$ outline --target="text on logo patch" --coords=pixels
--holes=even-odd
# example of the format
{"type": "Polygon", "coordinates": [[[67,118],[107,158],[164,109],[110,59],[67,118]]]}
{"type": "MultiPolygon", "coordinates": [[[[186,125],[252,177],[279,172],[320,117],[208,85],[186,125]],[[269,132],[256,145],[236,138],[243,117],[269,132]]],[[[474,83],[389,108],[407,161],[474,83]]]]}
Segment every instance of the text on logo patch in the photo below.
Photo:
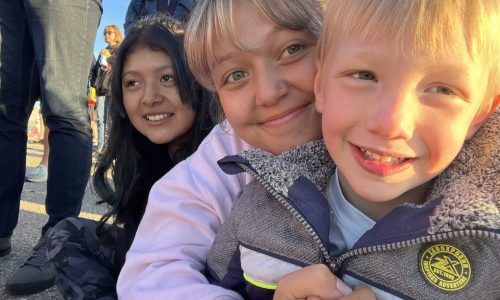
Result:
{"type": "Polygon", "coordinates": [[[439,289],[452,292],[461,290],[467,286],[472,274],[472,269],[469,261],[465,254],[460,250],[453,246],[445,244],[435,244],[437,245],[432,245],[423,250],[420,257],[420,269],[427,281],[439,289]]]}

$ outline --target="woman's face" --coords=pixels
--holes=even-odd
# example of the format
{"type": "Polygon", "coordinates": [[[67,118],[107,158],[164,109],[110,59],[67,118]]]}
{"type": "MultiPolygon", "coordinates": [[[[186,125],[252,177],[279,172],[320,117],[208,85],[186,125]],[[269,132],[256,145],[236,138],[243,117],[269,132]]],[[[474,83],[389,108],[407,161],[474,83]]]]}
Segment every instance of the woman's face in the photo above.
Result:
{"type": "Polygon", "coordinates": [[[154,51],[145,47],[140,47],[129,54],[125,61],[122,76],[123,101],[126,112],[133,126],[153,143],[160,144],[169,143],[173,150],[182,140],[183,136],[192,128],[197,113],[188,105],[182,103],[177,87],[177,80],[171,59],[164,51],[154,51]]]}
{"type": "Polygon", "coordinates": [[[282,28],[264,16],[248,1],[239,1],[235,3],[234,15],[236,35],[241,43],[248,51],[235,46],[227,40],[216,40],[212,57],[208,58],[212,78],[226,117],[238,135],[249,144],[277,155],[291,147],[302,145],[307,142],[321,138],[321,118],[314,105],[315,98],[313,89],[316,70],[314,63],[316,40],[312,35],[304,31],[299,31],[282,28]]]}
{"type": "Polygon", "coordinates": [[[107,27],[104,32],[104,38],[106,43],[111,46],[112,45],[116,44],[116,34],[113,28],[109,27],[107,27]]]}

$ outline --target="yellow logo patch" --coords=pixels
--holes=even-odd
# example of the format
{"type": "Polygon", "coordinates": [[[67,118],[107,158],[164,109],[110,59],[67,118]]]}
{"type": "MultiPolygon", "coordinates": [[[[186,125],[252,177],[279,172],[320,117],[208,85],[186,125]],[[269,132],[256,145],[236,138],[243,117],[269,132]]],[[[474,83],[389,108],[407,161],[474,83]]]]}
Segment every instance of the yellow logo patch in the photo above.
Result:
{"type": "Polygon", "coordinates": [[[436,244],[428,247],[421,253],[420,260],[420,269],[427,281],[439,289],[452,292],[461,290],[467,286],[472,274],[472,269],[469,261],[465,254],[460,250],[453,246],[445,244],[436,244]]]}

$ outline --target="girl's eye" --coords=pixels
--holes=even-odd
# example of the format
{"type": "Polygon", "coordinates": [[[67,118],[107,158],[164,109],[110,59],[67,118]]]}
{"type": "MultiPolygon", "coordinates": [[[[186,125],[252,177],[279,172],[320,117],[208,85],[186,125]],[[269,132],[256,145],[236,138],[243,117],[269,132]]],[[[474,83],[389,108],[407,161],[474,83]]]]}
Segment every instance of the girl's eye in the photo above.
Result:
{"type": "Polygon", "coordinates": [[[173,76],[169,75],[164,75],[163,77],[162,75],[161,82],[171,82],[175,81],[175,78],[173,76]]]}
{"type": "Polygon", "coordinates": [[[293,55],[301,51],[304,47],[303,45],[297,44],[293,44],[285,49],[284,57],[285,55],[285,57],[293,55]]]}
{"type": "Polygon", "coordinates": [[[432,93],[436,93],[446,95],[457,95],[457,92],[452,88],[445,86],[434,86],[428,89],[428,91],[432,93]]]}
{"type": "Polygon", "coordinates": [[[237,71],[230,73],[226,80],[229,82],[233,82],[238,81],[247,76],[248,74],[246,72],[242,71],[237,71]]]}
{"type": "Polygon", "coordinates": [[[366,80],[378,82],[376,77],[372,72],[368,71],[359,71],[351,74],[354,78],[361,80],[366,80]]]}
{"type": "Polygon", "coordinates": [[[125,86],[130,87],[139,85],[139,82],[131,80],[128,81],[127,80],[125,86]]]}

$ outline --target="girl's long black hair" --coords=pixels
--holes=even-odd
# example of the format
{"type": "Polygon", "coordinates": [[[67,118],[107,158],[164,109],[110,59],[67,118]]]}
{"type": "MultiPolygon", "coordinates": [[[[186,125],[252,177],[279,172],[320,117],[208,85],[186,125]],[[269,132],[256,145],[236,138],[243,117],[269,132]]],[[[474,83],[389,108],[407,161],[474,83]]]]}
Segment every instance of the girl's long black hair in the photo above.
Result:
{"type": "Polygon", "coordinates": [[[101,199],[98,203],[106,203],[110,205],[110,210],[103,217],[97,233],[102,237],[106,234],[104,223],[112,221],[113,225],[123,228],[124,247],[126,251],[130,245],[146,207],[148,194],[153,184],[177,163],[192,154],[214,125],[209,115],[208,110],[210,93],[203,89],[194,78],[187,66],[183,48],[183,25],[164,15],[159,15],[139,21],[132,27],[118,49],[113,65],[111,82],[112,98],[109,111],[111,124],[106,145],[98,161],[93,179],[94,188],[101,199]],[[171,58],[175,74],[178,91],[182,102],[190,106],[196,113],[196,117],[191,129],[182,140],[186,143],[175,153],[169,154],[167,148],[169,144],[159,145],[153,143],[134,128],[126,113],[123,102],[122,77],[125,60],[135,50],[143,47],[156,51],[163,51],[171,58]],[[112,178],[112,184],[107,177],[109,173],[112,178]]]}

